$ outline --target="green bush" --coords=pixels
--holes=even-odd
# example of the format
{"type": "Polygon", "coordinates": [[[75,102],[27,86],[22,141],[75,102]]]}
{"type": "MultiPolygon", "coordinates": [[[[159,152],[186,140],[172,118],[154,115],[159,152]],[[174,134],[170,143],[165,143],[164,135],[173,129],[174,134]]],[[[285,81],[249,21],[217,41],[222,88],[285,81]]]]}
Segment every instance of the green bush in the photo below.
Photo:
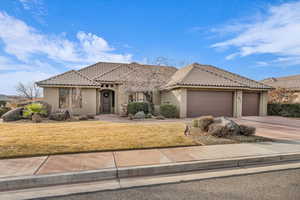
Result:
{"type": "Polygon", "coordinates": [[[42,104],[38,103],[32,103],[34,104],[30,104],[26,106],[25,107],[23,113],[23,117],[27,118],[31,118],[32,115],[35,114],[35,113],[40,115],[43,116],[47,115],[47,111],[46,110],[43,106],[42,104]]]}
{"type": "Polygon", "coordinates": [[[128,105],[127,111],[128,109],[128,114],[133,114],[134,116],[137,112],[142,111],[146,114],[150,113],[149,112],[149,104],[145,102],[130,102],[128,105]]]}
{"type": "Polygon", "coordinates": [[[10,110],[12,110],[8,107],[0,107],[0,117],[4,114],[10,110]]]}
{"type": "Polygon", "coordinates": [[[4,101],[0,101],[0,107],[2,107],[6,106],[6,103],[8,102],[4,101]]]}
{"type": "Polygon", "coordinates": [[[168,104],[164,104],[160,106],[160,114],[165,117],[168,118],[178,118],[179,113],[178,112],[177,107],[174,105],[168,104]]]}
{"type": "Polygon", "coordinates": [[[268,104],[268,115],[273,115],[287,117],[300,117],[300,104],[281,104],[278,103],[274,104],[268,104]]]}

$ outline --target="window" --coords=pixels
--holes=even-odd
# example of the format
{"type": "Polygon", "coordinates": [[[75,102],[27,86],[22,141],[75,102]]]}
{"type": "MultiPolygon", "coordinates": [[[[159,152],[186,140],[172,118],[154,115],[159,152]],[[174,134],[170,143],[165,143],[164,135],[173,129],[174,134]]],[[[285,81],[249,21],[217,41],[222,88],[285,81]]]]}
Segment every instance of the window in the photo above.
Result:
{"type": "Polygon", "coordinates": [[[144,93],[140,92],[136,92],[134,93],[129,95],[129,102],[144,102],[146,101],[146,97],[145,97],[144,93]]]}
{"type": "Polygon", "coordinates": [[[72,88],[72,108],[82,108],[82,92],[80,88],[72,88]]]}
{"type": "Polygon", "coordinates": [[[70,101],[69,94],[69,89],[67,88],[59,88],[59,108],[68,108],[69,106],[70,101]]]}

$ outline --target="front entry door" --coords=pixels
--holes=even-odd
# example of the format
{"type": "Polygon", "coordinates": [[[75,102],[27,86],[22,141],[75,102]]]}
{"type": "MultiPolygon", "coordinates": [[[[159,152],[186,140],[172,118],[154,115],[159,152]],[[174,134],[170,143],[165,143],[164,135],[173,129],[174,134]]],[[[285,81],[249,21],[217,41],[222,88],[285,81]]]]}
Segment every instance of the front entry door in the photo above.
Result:
{"type": "Polygon", "coordinates": [[[101,97],[101,101],[102,113],[111,113],[111,92],[109,91],[104,91],[100,94],[102,94],[101,97]]]}

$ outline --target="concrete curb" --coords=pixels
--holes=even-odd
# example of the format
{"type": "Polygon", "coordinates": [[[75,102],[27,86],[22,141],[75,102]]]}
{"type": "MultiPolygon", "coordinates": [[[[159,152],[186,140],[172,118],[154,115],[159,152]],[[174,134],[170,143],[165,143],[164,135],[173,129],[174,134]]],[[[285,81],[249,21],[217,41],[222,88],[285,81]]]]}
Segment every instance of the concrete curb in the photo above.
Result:
{"type": "Polygon", "coordinates": [[[274,163],[280,163],[292,161],[300,161],[300,152],[295,153],[279,154],[246,157],[233,158],[214,160],[210,160],[189,162],[171,163],[159,165],[128,167],[88,171],[64,173],[57,174],[28,176],[0,179],[0,191],[16,190],[21,189],[49,186],[67,184],[71,184],[88,182],[126,178],[144,176],[150,176],[166,174],[209,170],[231,168],[236,168],[257,165],[262,165],[274,163]]]}
{"type": "Polygon", "coordinates": [[[2,191],[22,189],[38,187],[42,187],[54,185],[67,184],[71,184],[83,182],[88,182],[115,179],[117,178],[117,173],[116,169],[105,169],[103,170],[98,170],[88,171],[76,172],[64,173],[44,175],[40,175],[28,176],[9,178],[1,179],[0,184],[0,191],[2,191]]]}
{"type": "Polygon", "coordinates": [[[247,175],[259,174],[264,173],[288,170],[300,169],[300,162],[295,162],[291,161],[287,163],[281,163],[276,165],[245,167],[234,168],[204,171],[195,171],[187,173],[161,175],[153,176],[129,178],[125,178],[94,182],[73,184],[61,185],[46,187],[35,188],[20,190],[0,192],[0,198],[8,200],[40,199],[49,198],[69,197],[73,195],[82,195],[90,193],[121,190],[137,188],[142,187],[155,186],[167,184],[172,184],[204,180],[219,178],[223,178],[247,175]]]}

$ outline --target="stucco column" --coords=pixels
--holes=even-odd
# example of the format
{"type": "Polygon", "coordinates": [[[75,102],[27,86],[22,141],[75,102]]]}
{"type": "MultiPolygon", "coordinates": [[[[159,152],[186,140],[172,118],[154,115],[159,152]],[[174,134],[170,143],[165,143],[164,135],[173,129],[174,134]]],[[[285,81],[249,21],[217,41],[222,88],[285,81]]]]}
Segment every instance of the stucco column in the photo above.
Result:
{"type": "Polygon", "coordinates": [[[47,87],[43,88],[43,91],[44,101],[51,105],[51,111],[54,112],[59,109],[59,88],[50,88],[47,87]]]}
{"type": "Polygon", "coordinates": [[[268,92],[266,91],[262,92],[260,94],[260,100],[259,111],[259,115],[262,116],[267,116],[267,112],[268,96],[268,92]]]}
{"type": "Polygon", "coordinates": [[[242,102],[243,92],[240,90],[234,92],[233,113],[233,117],[237,118],[242,116],[242,102]]]}
{"type": "Polygon", "coordinates": [[[181,89],[180,92],[180,118],[186,118],[187,116],[187,89],[181,89]]]}

